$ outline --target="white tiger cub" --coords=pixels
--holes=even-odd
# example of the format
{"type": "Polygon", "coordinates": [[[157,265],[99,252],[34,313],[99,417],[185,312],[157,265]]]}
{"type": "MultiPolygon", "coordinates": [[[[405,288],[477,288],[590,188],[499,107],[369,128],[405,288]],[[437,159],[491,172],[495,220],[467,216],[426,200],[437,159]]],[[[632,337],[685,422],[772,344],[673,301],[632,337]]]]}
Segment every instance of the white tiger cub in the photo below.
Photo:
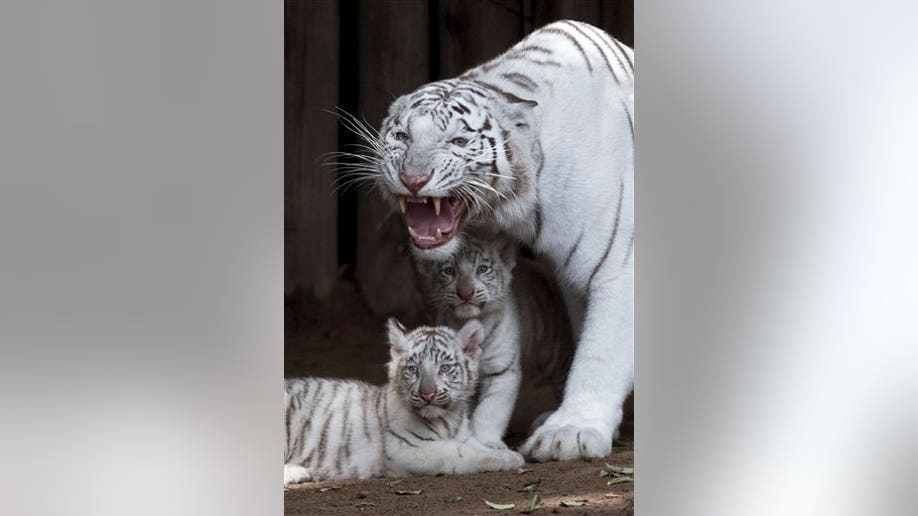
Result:
{"type": "Polygon", "coordinates": [[[523,444],[523,453],[536,460],[602,457],[610,453],[613,434],[621,422],[623,403],[633,387],[634,177],[634,52],[594,26],[574,21],[560,21],[537,30],[498,57],[455,78],[427,84],[393,102],[377,136],[369,135],[383,195],[401,211],[414,247],[433,257],[443,257],[455,250],[466,225],[486,226],[512,235],[553,266],[562,281],[578,343],[561,407],[523,444]]]}
{"type": "Polygon", "coordinates": [[[388,365],[389,381],[385,386],[376,386],[357,381],[310,378],[285,379],[286,433],[284,484],[326,479],[361,478],[418,474],[462,473],[512,469],[524,464],[522,456],[514,451],[489,449],[472,435],[468,419],[469,401],[474,394],[478,375],[478,363],[484,331],[479,321],[471,320],[457,331],[444,327],[420,327],[408,332],[394,319],[389,319],[388,330],[391,359],[388,365]]]}
{"type": "Polygon", "coordinates": [[[474,317],[482,322],[485,332],[479,368],[481,382],[476,405],[471,418],[472,432],[489,447],[505,448],[502,440],[514,408],[523,374],[527,375],[533,385],[554,384],[556,399],[561,400],[573,345],[570,324],[559,293],[539,264],[517,256],[517,242],[506,238],[477,234],[465,235],[458,250],[444,260],[418,260],[417,268],[425,298],[434,309],[437,323],[457,328],[474,317]]]}

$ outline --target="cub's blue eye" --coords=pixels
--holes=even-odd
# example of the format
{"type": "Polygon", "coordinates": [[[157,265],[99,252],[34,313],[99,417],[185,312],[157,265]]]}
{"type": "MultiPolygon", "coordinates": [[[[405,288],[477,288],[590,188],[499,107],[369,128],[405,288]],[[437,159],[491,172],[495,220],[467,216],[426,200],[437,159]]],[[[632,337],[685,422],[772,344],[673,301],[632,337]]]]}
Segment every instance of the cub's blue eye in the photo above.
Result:
{"type": "Polygon", "coordinates": [[[491,267],[487,265],[480,265],[477,270],[478,274],[485,274],[491,271],[491,267]]]}
{"type": "Polygon", "coordinates": [[[441,271],[443,275],[451,277],[455,275],[455,269],[452,267],[445,267],[445,268],[441,270],[441,271]]]}
{"type": "Polygon", "coordinates": [[[406,133],[402,131],[397,131],[394,133],[394,137],[398,140],[402,142],[407,142],[409,139],[409,135],[406,133]]]}
{"type": "Polygon", "coordinates": [[[449,143],[456,146],[463,147],[467,145],[469,140],[463,137],[457,137],[452,139],[449,143]]]}
{"type": "Polygon", "coordinates": [[[446,364],[445,364],[440,367],[440,372],[443,373],[447,373],[452,369],[452,365],[446,364]]]}
{"type": "Polygon", "coordinates": [[[416,374],[417,372],[417,367],[412,365],[413,366],[408,366],[406,367],[406,371],[410,374],[416,374]]]}

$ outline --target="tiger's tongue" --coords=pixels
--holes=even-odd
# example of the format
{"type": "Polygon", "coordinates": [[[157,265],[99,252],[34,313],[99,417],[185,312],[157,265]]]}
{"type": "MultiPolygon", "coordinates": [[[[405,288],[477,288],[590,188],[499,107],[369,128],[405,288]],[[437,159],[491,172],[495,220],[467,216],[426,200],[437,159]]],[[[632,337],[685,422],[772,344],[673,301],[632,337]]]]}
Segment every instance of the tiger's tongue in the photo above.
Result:
{"type": "Polygon", "coordinates": [[[429,201],[426,203],[407,203],[404,218],[407,225],[413,228],[419,236],[425,236],[434,237],[437,229],[440,229],[441,233],[445,234],[453,230],[456,222],[455,212],[449,202],[445,199],[441,204],[440,216],[435,214],[433,203],[429,201]]]}

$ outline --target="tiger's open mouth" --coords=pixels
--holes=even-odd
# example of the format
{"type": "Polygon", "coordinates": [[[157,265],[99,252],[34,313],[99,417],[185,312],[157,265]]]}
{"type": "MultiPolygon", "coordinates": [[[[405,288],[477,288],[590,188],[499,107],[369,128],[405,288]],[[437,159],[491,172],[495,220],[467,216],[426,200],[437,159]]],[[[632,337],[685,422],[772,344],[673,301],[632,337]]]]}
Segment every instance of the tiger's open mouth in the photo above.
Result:
{"type": "Polygon", "coordinates": [[[399,196],[399,202],[402,215],[414,245],[421,249],[428,249],[438,247],[449,241],[454,237],[464,210],[463,204],[457,199],[452,197],[427,197],[399,196]]]}

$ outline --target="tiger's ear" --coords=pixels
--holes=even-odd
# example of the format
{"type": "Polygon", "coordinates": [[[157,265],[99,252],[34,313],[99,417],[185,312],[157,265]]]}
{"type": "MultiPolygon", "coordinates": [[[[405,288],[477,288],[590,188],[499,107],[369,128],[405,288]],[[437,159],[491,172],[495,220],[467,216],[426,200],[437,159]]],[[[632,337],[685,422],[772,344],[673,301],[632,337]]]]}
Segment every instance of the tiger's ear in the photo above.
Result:
{"type": "Polygon", "coordinates": [[[406,344],[405,327],[395,318],[393,317],[388,319],[387,326],[388,340],[393,357],[394,356],[405,352],[406,348],[406,344]]]}
{"type": "Polygon", "coordinates": [[[471,319],[464,324],[457,334],[457,340],[463,352],[471,359],[477,360],[481,353],[481,345],[484,339],[484,329],[480,322],[475,319],[471,319]]]}
{"type": "Polygon", "coordinates": [[[504,128],[511,124],[518,131],[532,133],[537,131],[537,118],[534,110],[539,104],[535,101],[521,98],[514,95],[503,92],[497,98],[503,100],[502,106],[502,110],[508,124],[504,125],[504,128]]]}
{"type": "Polygon", "coordinates": [[[401,112],[407,104],[409,95],[403,95],[392,102],[389,106],[387,114],[381,125],[380,132],[381,134],[385,134],[389,129],[393,121],[401,112]]]}

